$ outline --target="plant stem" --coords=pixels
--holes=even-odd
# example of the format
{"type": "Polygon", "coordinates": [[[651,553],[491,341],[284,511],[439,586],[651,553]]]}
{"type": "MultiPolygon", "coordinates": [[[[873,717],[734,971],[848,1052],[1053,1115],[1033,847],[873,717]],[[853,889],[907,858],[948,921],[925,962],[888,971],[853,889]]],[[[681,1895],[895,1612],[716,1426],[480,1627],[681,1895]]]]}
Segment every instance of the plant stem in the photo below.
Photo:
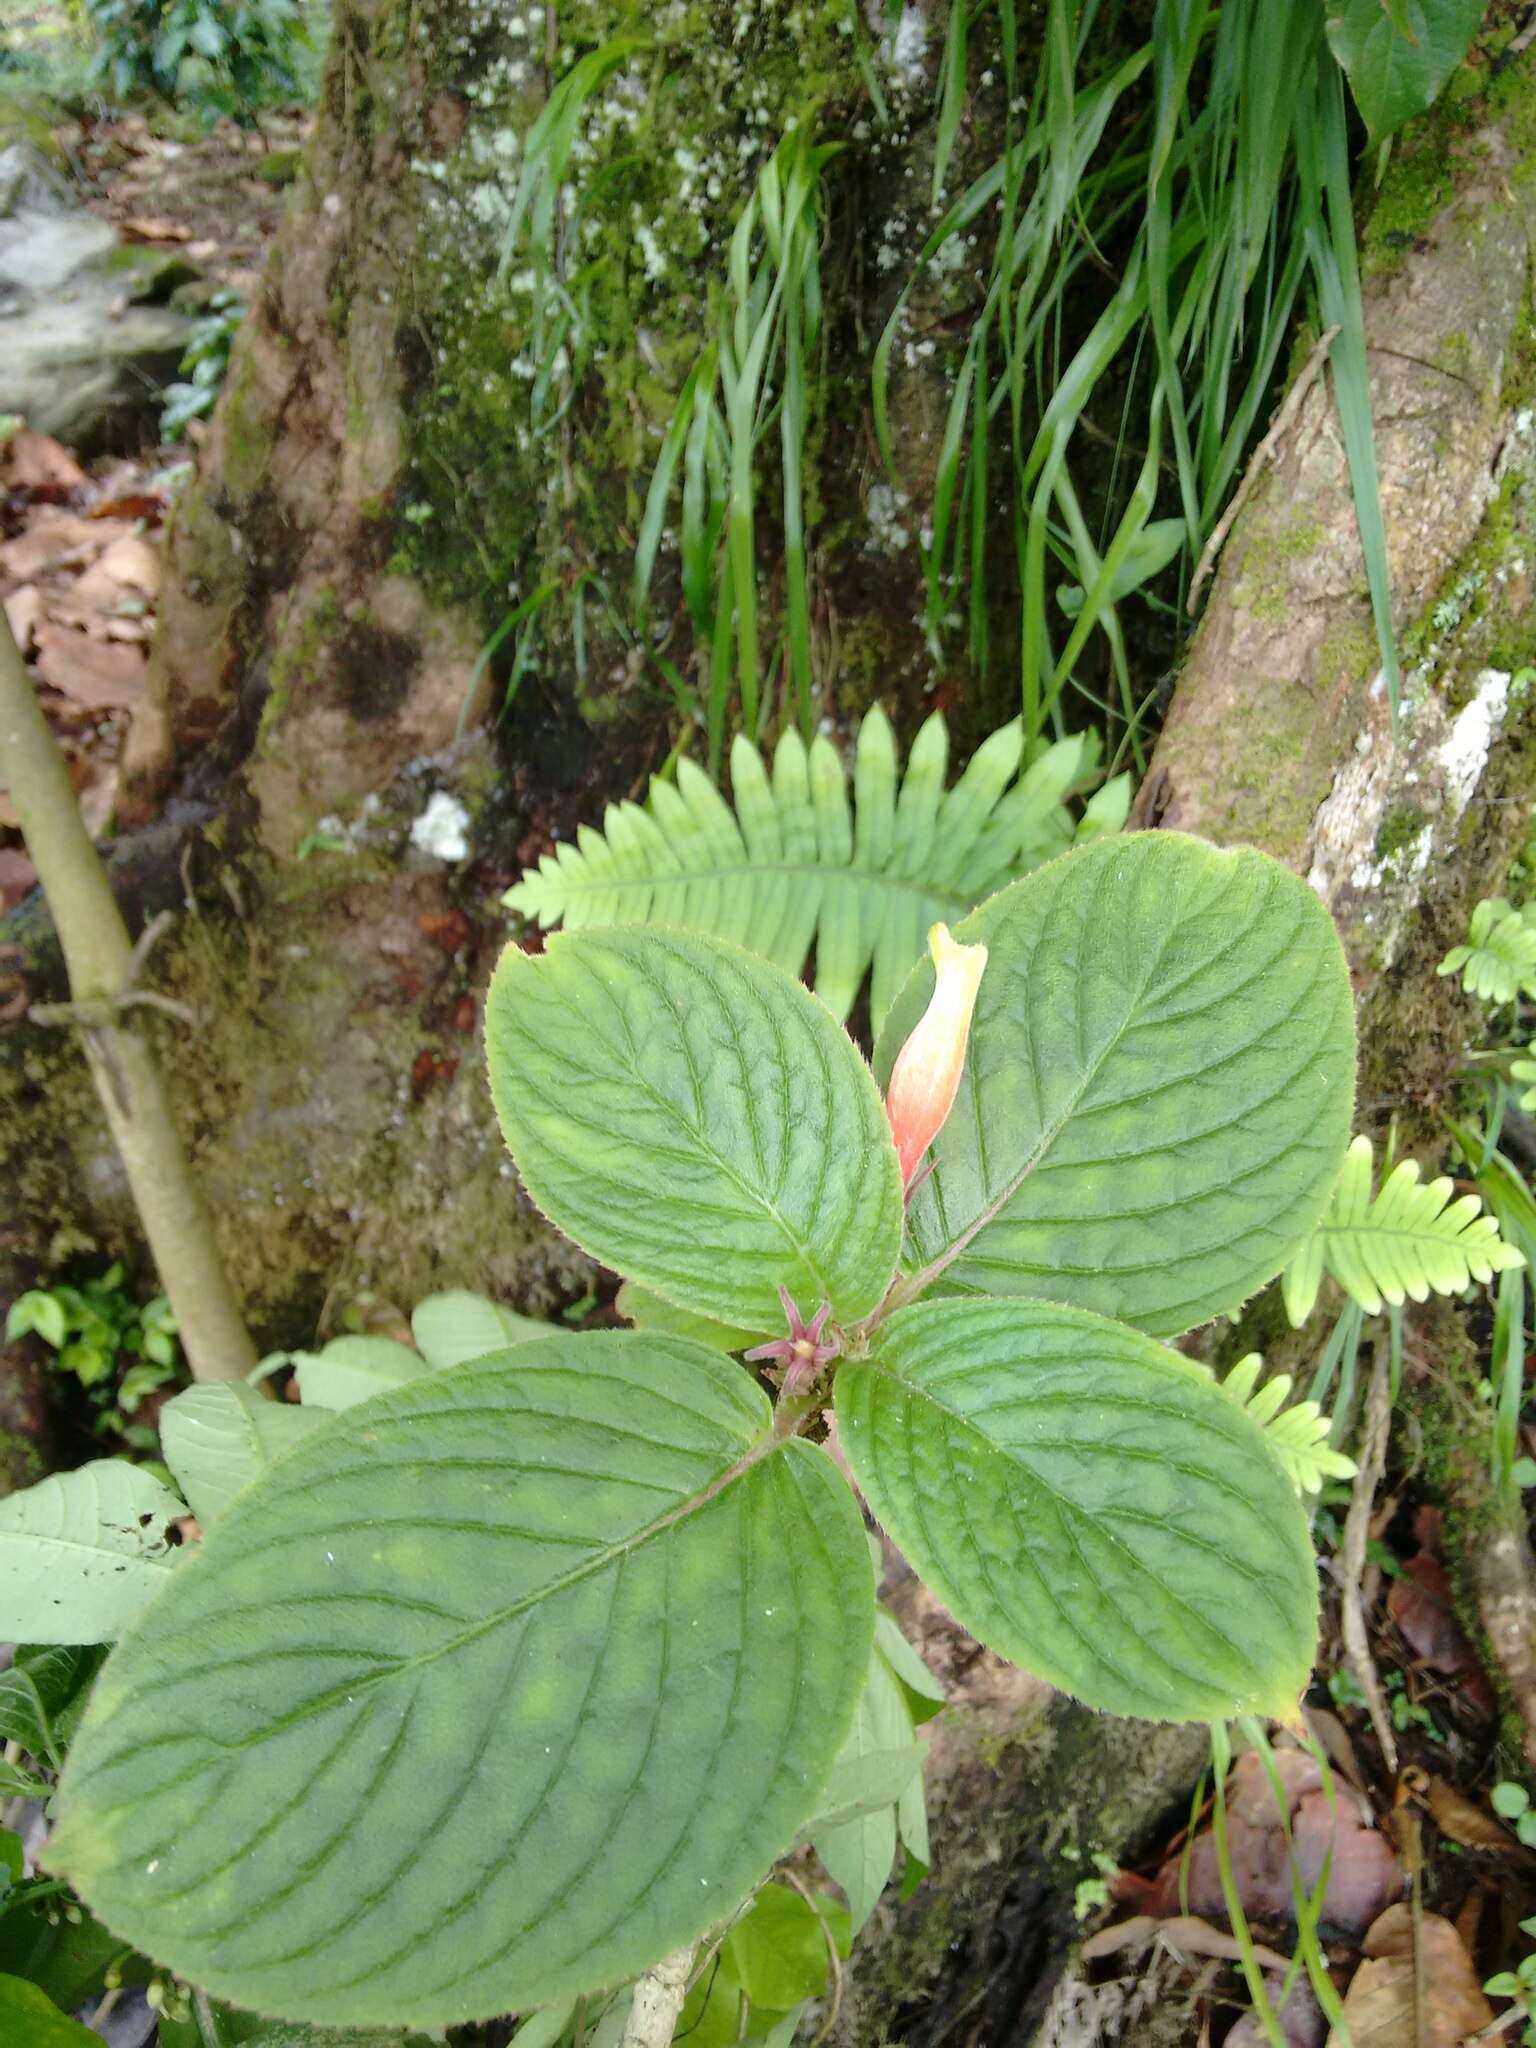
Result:
{"type": "Polygon", "coordinates": [[[620,2048],[668,2048],[687,1995],[689,1976],[694,1954],[693,1943],[670,1954],[637,1978],[620,2048]]]}
{"type": "Polygon", "coordinates": [[[85,1052],[160,1279],[170,1300],[194,1379],[239,1380],[256,1367],[257,1356],[218,1252],[208,1212],[192,1179],[152,1050],[122,1003],[132,992],[134,952],[118,906],[79,813],[78,802],[7,622],[0,613],[0,777],[7,785],[61,941],[75,1004],[100,1008],[101,1019],[80,1029],[85,1052]]]}

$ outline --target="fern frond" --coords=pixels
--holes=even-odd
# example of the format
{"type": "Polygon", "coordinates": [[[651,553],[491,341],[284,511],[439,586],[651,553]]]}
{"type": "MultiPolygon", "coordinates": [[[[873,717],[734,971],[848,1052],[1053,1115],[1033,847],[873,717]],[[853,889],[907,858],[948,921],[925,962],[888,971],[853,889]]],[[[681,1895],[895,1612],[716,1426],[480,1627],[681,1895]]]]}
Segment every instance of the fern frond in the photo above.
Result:
{"type": "Polygon", "coordinates": [[[1299,1493],[1318,1493],[1325,1478],[1350,1479],[1356,1474],[1355,1462],[1327,1445],[1331,1422],[1315,1402],[1308,1400],[1284,1406],[1292,1385],[1291,1375],[1281,1374],[1257,1386],[1262,1359],[1256,1352],[1243,1358],[1221,1383],[1223,1390],[1264,1427],[1267,1437],[1299,1493]]]}
{"type": "Polygon", "coordinates": [[[1536,1059],[1521,1057],[1513,1060],[1511,1066],[1512,1079],[1521,1085],[1523,1091],[1519,1099],[1519,1107],[1526,1112],[1536,1111],[1536,1059]]]}
{"type": "Polygon", "coordinates": [[[1506,899],[1480,900],[1471,915],[1467,943],[1451,949],[1436,969],[1441,976],[1459,972],[1465,992],[1497,1004],[1513,1003],[1521,993],[1536,994],[1536,924],[1532,923],[1529,908],[1523,912],[1512,907],[1506,899]]]}
{"type": "Polygon", "coordinates": [[[1362,1136],[1352,1142],[1322,1221],[1297,1252],[1281,1277],[1284,1302],[1292,1326],[1299,1327],[1315,1304],[1325,1267],[1364,1311],[1377,1314],[1385,1303],[1425,1300],[1430,1293],[1453,1294],[1523,1261],[1522,1254],[1500,1237],[1496,1217],[1484,1213],[1481,1198],[1471,1194],[1452,1200],[1454,1182],[1443,1177],[1421,1186],[1417,1162],[1405,1159],[1387,1176],[1373,1200],[1371,1191],[1373,1156],[1370,1140],[1362,1136]]]}
{"type": "Polygon", "coordinates": [[[502,900],[546,928],[656,923],[702,932],[739,944],[799,975],[815,946],[815,990],[840,1021],[850,1010],[868,973],[875,1031],[935,921],[953,923],[982,898],[1084,837],[1120,830],[1129,804],[1129,777],[1106,783],[1076,822],[1065,799],[1095,766],[1095,743],[1084,734],[1056,742],[1022,769],[1023,733],[1017,720],[988,737],[952,788],[944,789],[949,736],[941,713],[932,714],[916,735],[902,776],[890,722],[878,708],[865,715],[856,742],[851,801],[842,757],[823,735],[806,747],[793,730],[780,737],[770,771],[757,748],[739,735],[730,753],[734,811],[697,764],[681,759],[675,783],[653,778],[647,802],[610,805],[602,833],[588,826],[525,874],[502,900]]]}

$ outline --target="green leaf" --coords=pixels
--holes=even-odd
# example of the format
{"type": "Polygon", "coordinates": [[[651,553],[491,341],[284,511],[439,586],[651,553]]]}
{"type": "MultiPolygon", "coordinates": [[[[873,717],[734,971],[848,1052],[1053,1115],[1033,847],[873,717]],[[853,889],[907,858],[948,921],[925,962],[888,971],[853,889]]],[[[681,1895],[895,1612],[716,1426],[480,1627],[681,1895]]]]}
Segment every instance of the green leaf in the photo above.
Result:
{"type": "Polygon", "coordinates": [[[1495,1813],[1507,1820],[1517,1820],[1530,1806],[1530,1798],[1524,1787],[1512,1781],[1500,1781],[1494,1785],[1490,1794],[1490,1802],[1495,1813]]]}
{"type": "Polygon", "coordinates": [[[1440,976],[1459,974],[1464,991],[1494,1004],[1514,1003],[1522,993],[1536,991],[1536,922],[1501,898],[1482,900],[1475,906],[1469,924],[1467,942],[1448,951],[1436,970],[1440,976]]]}
{"type": "Polygon", "coordinates": [[[728,946],[674,932],[612,929],[559,936],[541,957],[505,950],[487,998],[486,1030],[492,1093],[508,1144],[529,1192],[555,1223],[587,1251],[683,1308],[734,1325],[782,1328],[781,1284],[808,1313],[828,1299],[837,1321],[853,1321],[878,1305],[895,1266],[903,1218],[899,1167],[880,1099],[864,1060],[826,1010],[784,972],[728,946]]]}
{"type": "Polygon", "coordinates": [[[68,1329],[64,1306],[56,1295],[44,1290],[29,1290],[16,1297],[9,1309],[6,1322],[6,1342],[12,1342],[24,1334],[35,1332],[56,1351],[62,1349],[66,1340],[68,1329]]]}
{"type": "Polygon", "coordinates": [[[91,1681],[99,1664],[99,1652],[91,1649],[54,1645],[42,1646],[18,1645],[11,1667],[0,1673],[0,1743],[14,1741],[35,1758],[57,1770],[61,1760],[61,1736],[54,1720],[91,1681]]]}
{"type": "MultiPolygon", "coordinates": [[[[855,1934],[866,1923],[890,1878],[897,1846],[897,1819],[894,1803],[906,1786],[902,1786],[884,1806],[840,1823],[834,1818],[816,1823],[812,1842],[828,1873],[845,1893],[855,1934]]],[[[846,1772],[863,1762],[903,1748],[914,1749],[912,1720],[902,1690],[885,1659],[872,1648],[864,1689],[838,1764],[846,1772]]]]}
{"type": "Polygon", "coordinates": [[[925,1754],[923,1745],[910,1741],[898,1748],[863,1750],[851,1746],[851,1738],[837,1763],[823,1795],[822,1804],[811,1825],[818,1833],[836,1828],[884,1809],[894,1807],[914,1777],[920,1775],[925,1754]]]}
{"type": "Polygon", "coordinates": [[[432,2038],[417,2032],[407,2033],[398,2028],[356,2030],[319,2027],[264,2018],[214,2001],[202,2000],[203,2008],[213,2023],[214,2032],[211,2037],[201,2024],[196,2010],[185,2022],[168,2021],[163,2013],[159,2021],[158,2048],[435,2048],[432,2038]]]}
{"type": "Polygon", "coordinates": [[[59,2010],[38,1987],[18,1977],[0,1975],[0,2039],[30,2048],[100,2048],[100,2037],[59,2010]]]}
{"type": "Polygon", "coordinates": [[[39,1899],[12,1907],[0,1917],[0,1971],[28,1979],[66,2011],[102,1995],[109,1970],[126,1981],[145,1982],[150,1972],[133,1958],[127,1946],[86,1912],[75,1921],[59,1916],[55,1899],[39,1899]]]}
{"type": "Polygon", "coordinates": [[[325,1409],[265,1399],[244,1383],[197,1385],[167,1402],[159,1413],[162,1456],[204,1531],[224,1512],[233,1498],[303,1437],[329,1418],[325,1409]]]}
{"type": "Polygon", "coordinates": [[[805,1441],[772,1437],[767,1399],[741,1368],[683,1341],[628,1333],[553,1334],[393,1390],[301,1443],[233,1504],[104,1670],[66,1764],[48,1863],[130,1941],[219,1997],[318,2023],[440,2025],[539,2005],[626,1977],[700,1934],[759,1879],[816,1806],[852,1715],[872,1636],[873,1584],[860,1516],[832,1460],[805,1441]]]}
{"type": "Polygon", "coordinates": [[[428,1361],[410,1347],[389,1338],[373,1336],[346,1336],[331,1340],[321,1352],[292,1354],[303,1404],[338,1412],[429,1372],[428,1361]]]}
{"type": "Polygon", "coordinates": [[[637,1327],[661,1333],[690,1338],[715,1351],[736,1352],[760,1343],[768,1332],[722,1324],[677,1307],[652,1291],[625,1280],[614,1301],[618,1312],[637,1327]]]}
{"type": "Polygon", "coordinates": [[[1430,1293],[1456,1294],[1524,1261],[1522,1253],[1500,1237],[1497,1217],[1484,1213],[1481,1198],[1471,1193],[1452,1200],[1456,1184],[1446,1176],[1421,1186],[1417,1161],[1403,1159],[1387,1177],[1373,1200],[1371,1189],[1373,1157],[1371,1141],[1364,1135],[1353,1140],[1323,1218],[1286,1267],[1281,1288],[1291,1326],[1299,1328],[1314,1308],[1325,1269],[1368,1314],[1380,1313],[1384,1302],[1399,1306],[1408,1298],[1422,1303],[1430,1293]]]}
{"type": "Polygon", "coordinates": [[[908,1705],[915,1725],[921,1725],[939,1712],[947,1702],[946,1692],[908,1641],[892,1614],[882,1607],[877,1609],[875,1628],[876,1646],[908,1695],[908,1705]]]}
{"type": "Polygon", "coordinates": [[[0,1637],[46,1644],[86,1644],[114,1639],[168,1580],[177,1554],[166,1538],[167,1526],[186,1512],[183,1503],[146,1472],[121,1460],[98,1460],[0,1500],[0,1637]]]}
{"type": "MultiPolygon", "coordinates": [[[[1305,882],[1251,849],[1222,851],[1179,834],[1156,831],[1102,842],[1076,851],[996,896],[957,928],[956,938],[989,946],[958,1100],[934,1147],[937,1169],[911,1200],[905,1261],[912,1292],[940,1278],[945,1291],[1061,1299],[1169,1337],[1238,1305],[1276,1272],[1320,1216],[1348,1144],[1354,1085],[1354,1027],[1348,971],[1330,917],[1305,882]]],[[[933,968],[925,962],[906,983],[880,1041],[875,1067],[883,1081],[933,991],[933,968]]]]}
{"type": "Polygon", "coordinates": [[[771,1882],[760,1890],[747,1913],[734,1924],[724,1946],[733,1976],[756,2008],[779,2014],[825,1990],[829,1972],[829,1932],[840,1955],[847,1956],[849,1945],[849,1917],[829,1899],[812,1904],[805,1896],[786,1885],[771,1882]]]}
{"type": "Polygon", "coordinates": [[[914,741],[903,778],[889,721],[877,707],[866,714],[857,737],[851,809],[845,767],[830,740],[818,736],[808,749],[792,730],[777,743],[771,774],[751,740],[738,735],[730,754],[735,813],[702,770],[684,758],[673,781],[653,779],[647,805],[610,805],[601,834],[587,827],[527,872],[503,901],[547,928],[562,920],[570,930],[655,923],[703,933],[746,947],[798,976],[816,946],[816,992],[840,1020],[846,1017],[872,967],[871,1013],[876,1030],[934,921],[952,922],[988,894],[1071,845],[1075,827],[1065,798],[1095,767],[1094,745],[1083,735],[1057,742],[1020,771],[1024,748],[1018,720],[992,735],[977,751],[957,785],[944,792],[948,738],[942,714],[932,714],[914,741]]]}
{"type": "Polygon", "coordinates": [[[517,2048],[556,2048],[569,2029],[575,2013],[576,2000],[569,1999],[532,2014],[521,2022],[514,2037],[517,2048]]]}
{"type": "Polygon", "coordinates": [[[463,1290],[449,1290],[426,1297],[416,1307],[410,1323],[417,1348],[430,1369],[443,1369],[497,1351],[530,1337],[547,1335],[549,1324],[519,1314],[479,1294],[463,1290]]]}
{"type": "Polygon", "coordinates": [[[844,1363],[835,1380],[840,1446],[879,1522],[962,1625],[989,1647],[1103,1711],[1171,1720],[1291,1713],[1312,1666],[1318,1600],[1307,1516],[1260,1426],[1197,1365],[1133,1331],[1080,1311],[1039,1303],[934,1301],[902,1310],[879,1329],[867,1361],[844,1363]]]}
{"type": "Polygon", "coordinates": [[[1484,0],[1407,0],[1389,14],[1381,0],[1346,0],[1327,17],[1328,44],[1344,72],[1368,132],[1368,145],[1374,147],[1433,104],[1468,51],[1484,17],[1484,0]]]}

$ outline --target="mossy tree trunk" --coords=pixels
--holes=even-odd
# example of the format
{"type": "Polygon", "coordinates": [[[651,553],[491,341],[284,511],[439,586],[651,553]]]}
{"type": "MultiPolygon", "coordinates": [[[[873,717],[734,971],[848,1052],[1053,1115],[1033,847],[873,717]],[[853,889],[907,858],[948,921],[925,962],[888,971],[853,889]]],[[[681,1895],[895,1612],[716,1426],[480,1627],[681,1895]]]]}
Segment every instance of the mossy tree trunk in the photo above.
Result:
{"type": "MultiPolygon", "coordinates": [[[[149,710],[135,723],[129,802],[147,817],[189,761],[212,743],[240,767],[266,845],[286,857],[321,817],[346,811],[408,758],[448,745],[471,691],[479,648],[519,602],[552,585],[538,618],[542,659],[514,731],[524,756],[542,749],[553,774],[582,732],[650,748],[672,714],[670,692],[644,646],[680,614],[675,557],[667,548],[646,632],[631,631],[629,586],[644,496],[674,401],[716,318],[733,226],[769,151],[792,128],[847,146],[826,172],[823,331],[813,363],[806,493],[813,551],[811,593],[821,712],[932,682],[920,632],[915,519],[903,519],[878,462],[868,411],[869,356],[929,224],[933,83],[943,31],[943,5],[912,6],[898,62],[877,52],[851,0],[603,0],[483,7],[474,0],[340,0],[317,133],[233,361],[198,484],[177,516],[149,710]],[[508,241],[531,128],[552,82],[584,53],[627,48],[585,107],[547,265],[508,241]],[[583,304],[580,335],[541,356],[538,318],[556,319],[566,291],[583,304]],[[537,431],[533,382],[554,362],[546,423],[537,431]]],[[[933,461],[942,388],[932,339],[896,351],[896,423],[916,488],[933,461]]],[[[770,653],[783,612],[780,534],[770,484],[759,502],[765,705],[772,709],[783,679],[770,653]]],[[[967,304],[973,281],[948,279],[917,307],[917,323],[967,304]]],[[[966,136],[997,131],[1000,87],[978,83],[966,136]]],[[[674,631],[667,654],[691,680],[700,652],[674,631]]],[[[482,709],[499,668],[480,671],[482,709]]]]}

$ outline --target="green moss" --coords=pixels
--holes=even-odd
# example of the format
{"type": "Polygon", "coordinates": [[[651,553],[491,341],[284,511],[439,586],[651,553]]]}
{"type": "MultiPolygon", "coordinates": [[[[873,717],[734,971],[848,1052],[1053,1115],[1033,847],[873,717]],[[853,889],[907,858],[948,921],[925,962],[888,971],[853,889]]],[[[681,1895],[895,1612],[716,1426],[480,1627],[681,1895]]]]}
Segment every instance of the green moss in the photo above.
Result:
{"type": "MultiPolygon", "coordinates": [[[[570,329],[526,235],[503,269],[504,245],[537,78],[517,13],[505,18],[498,47],[446,9],[433,53],[434,77],[462,103],[452,146],[418,137],[411,184],[421,223],[411,315],[397,341],[408,389],[409,458],[392,557],[442,601],[473,609],[488,632],[525,593],[550,578],[574,591],[592,571],[622,592],[653,464],[677,395],[716,316],[731,228],[770,148],[795,123],[835,136],[862,94],[848,39],[846,0],[803,0],[796,7],[747,10],[715,0],[673,0],[646,15],[646,45],[593,96],[582,124],[590,158],[571,167],[583,208],[565,260],[564,290],[579,309],[579,330],[570,329]],[[579,371],[560,425],[538,430],[532,388],[560,351],[579,371]],[[741,135],[760,135],[762,148],[742,152],[741,135]]],[[[624,641],[598,602],[587,604],[588,660],[572,664],[581,711],[603,717],[624,641]]],[[[610,0],[583,10],[558,69],[636,25],[634,5],[610,0]]],[[[558,651],[570,632],[566,606],[550,606],[544,629],[558,651]]],[[[558,370],[543,411],[553,417],[562,399],[558,370]]],[[[819,498],[813,460],[806,498],[819,498]]]]}
{"type": "Polygon", "coordinates": [[[315,593],[297,626],[288,631],[272,663],[269,692],[263,707],[257,742],[259,747],[275,740],[295,689],[310,677],[328,646],[342,634],[345,624],[337,594],[327,585],[315,593]]]}
{"type": "Polygon", "coordinates": [[[1447,143],[1446,120],[1433,117],[1415,127],[1395,146],[1388,172],[1375,197],[1361,247],[1361,272],[1366,278],[1394,271],[1452,198],[1455,188],[1454,169],[1447,143]]]}
{"type": "Polygon", "coordinates": [[[275,444],[276,432],[259,389],[255,359],[251,351],[235,350],[222,399],[223,485],[236,500],[252,495],[259,486],[275,444]]]}
{"type": "Polygon", "coordinates": [[[1410,803],[1402,802],[1388,808],[1379,825],[1374,846],[1374,857],[1378,863],[1389,863],[1418,843],[1428,819],[1422,809],[1410,803]]]}

